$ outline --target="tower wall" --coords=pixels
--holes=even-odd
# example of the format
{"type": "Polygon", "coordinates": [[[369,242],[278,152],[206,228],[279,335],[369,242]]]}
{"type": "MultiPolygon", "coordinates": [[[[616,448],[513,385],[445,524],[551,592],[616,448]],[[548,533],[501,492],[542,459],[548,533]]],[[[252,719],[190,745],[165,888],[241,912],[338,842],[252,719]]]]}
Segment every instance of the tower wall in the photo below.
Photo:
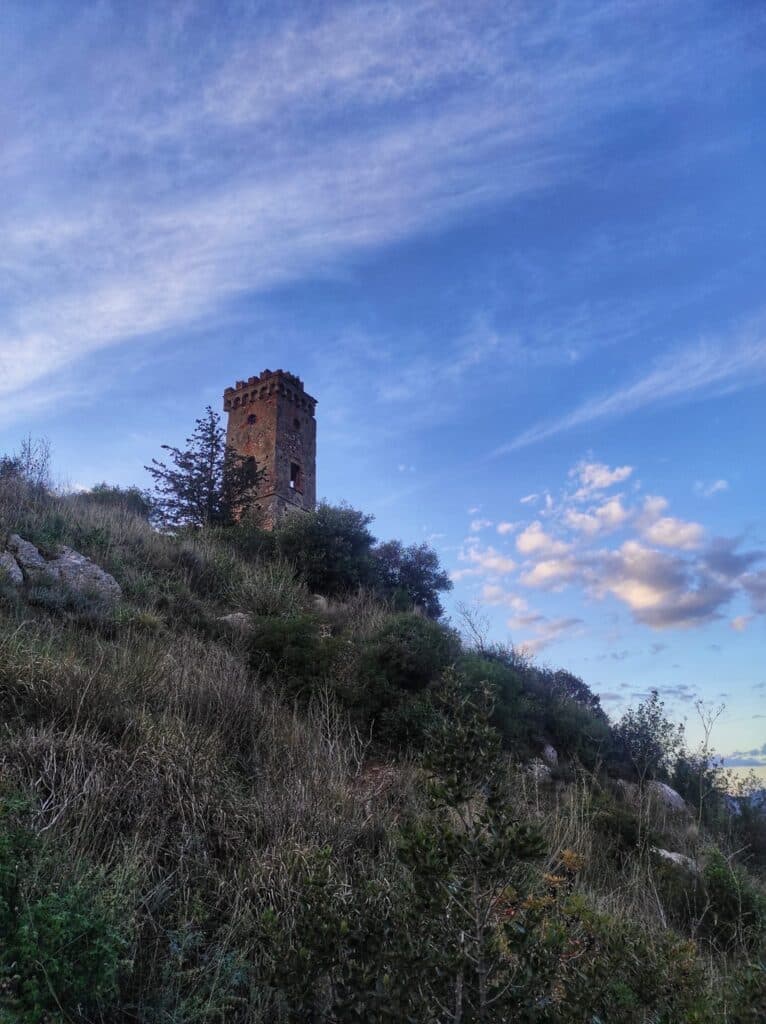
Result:
{"type": "Polygon", "coordinates": [[[302,381],[294,375],[282,370],[264,370],[260,375],[238,383],[224,392],[224,411],[228,414],[227,443],[243,456],[254,457],[258,467],[266,470],[258,492],[258,504],[262,509],[265,525],[271,529],[287,511],[313,511],[316,501],[316,400],[305,391],[302,381]]]}

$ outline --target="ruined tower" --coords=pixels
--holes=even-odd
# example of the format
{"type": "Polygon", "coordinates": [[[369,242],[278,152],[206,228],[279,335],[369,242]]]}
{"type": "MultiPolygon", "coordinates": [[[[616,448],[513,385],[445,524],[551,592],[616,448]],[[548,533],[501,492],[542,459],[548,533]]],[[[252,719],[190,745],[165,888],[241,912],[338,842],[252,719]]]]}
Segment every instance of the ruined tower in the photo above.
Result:
{"type": "Polygon", "coordinates": [[[242,455],[255,458],[257,465],[266,471],[259,488],[258,503],[262,510],[266,527],[271,528],[288,511],[314,510],[316,498],[316,400],[305,391],[302,381],[294,375],[282,370],[267,370],[245,381],[238,381],[224,391],[224,411],[228,414],[227,443],[242,455]]]}

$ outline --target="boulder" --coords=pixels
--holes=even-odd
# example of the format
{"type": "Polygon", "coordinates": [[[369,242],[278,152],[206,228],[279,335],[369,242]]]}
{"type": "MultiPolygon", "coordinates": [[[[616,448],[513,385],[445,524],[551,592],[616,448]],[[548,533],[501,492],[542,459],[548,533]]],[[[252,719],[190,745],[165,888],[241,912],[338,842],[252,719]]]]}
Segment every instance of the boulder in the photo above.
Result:
{"type": "Polygon", "coordinates": [[[541,755],[543,761],[552,768],[556,767],[558,764],[558,754],[554,747],[550,744],[546,744],[543,748],[541,755]]]}
{"type": "Polygon", "coordinates": [[[66,546],[58,548],[57,556],[46,565],[54,571],[56,577],[72,592],[91,594],[108,603],[116,602],[122,595],[121,587],[112,576],[87,557],[66,546]]]}
{"type": "Polygon", "coordinates": [[[113,603],[121,597],[121,587],[112,576],[87,557],[66,546],[59,547],[54,558],[46,560],[35,545],[14,533],[8,539],[8,550],[3,557],[3,565],[13,580],[19,584],[24,581],[33,584],[50,584],[58,581],[66,587],[70,592],[93,595],[106,602],[113,603]],[[18,573],[13,572],[12,562],[18,573]]]}
{"type": "MultiPolygon", "coordinates": [[[[665,809],[680,813],[688,812],[687,805],[681,796],[670,786],[656,780],[652,780],[646,783],[645,795],[657,805],[665,809]]],[[[640,787],[634,783],[619,779],[615,783],[618,792],[627,803],[638,804],[640,797],[640,787]]]]}
{"type": "Polygon", "coordinates": [[[679,812],[686,812],[687,806],[680,794],[671,787],[665,783],[654,780],[648,784],[649,793],[656,799],[658,803],[671,810],[679,812]]]}
{"type": "Polygon", "coordinates": [[[218,618],[218,621],[223,623],[232,629],[242,633],[249,632],[252,628],[252,624],[251,617],[247,614],[243,612],[234,612],[218,618]]]}
{"type": "Polygon", "coordinates": [[[39,552],[35,545],[16,534],[12,534],[9,538],[7,546],[9,551],[14,557],[23,574],[24,579],[33,583],[50,583],[58,577],[56,572],[39,552]]]}
{"type": "Polygon", "coordinates": [[[8,578],[13,585],[19,586],[23,584],[23,574],[14,556],[8,551],[0,552],[0,579],[4,576],[8,578]]]}
{"type": "Polygon", "coordinates": [[[698,867],[695,861],[691,858],[678,852],[669,851],[656,847],[652,847],[650,851],[663,860],[684,869],[695,875],[699,873],[698,867]]]}
{"type": "Polygon", "coordinates": [[[314,610],[319,613],[326,613],[329,608],[329,604],[328,600],[325,596],[318,594],[312,594],[312,602],[314,610]]]}

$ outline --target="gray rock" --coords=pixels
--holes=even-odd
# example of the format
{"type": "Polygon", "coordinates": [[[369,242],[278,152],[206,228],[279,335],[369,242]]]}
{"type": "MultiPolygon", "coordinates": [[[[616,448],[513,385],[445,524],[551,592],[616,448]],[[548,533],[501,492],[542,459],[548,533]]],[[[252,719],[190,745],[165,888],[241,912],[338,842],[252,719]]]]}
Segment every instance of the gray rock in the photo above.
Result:
{"type": "Polygon", "coordinates": [[[696,875],[699,871],[696,862],[691,858],[678,852],[669,851],[655,847],[651,847],[652,852],[663,860],[682,868],[696,875]]]}
{"type": "Polygon", "coordinates": [[[218,621],[224,623],[233,629],[243,633],[249,632],[252,628],[252,624],[251,617],[247,614],[243,612],[234,612],[221,617],[218,621]]]}
{"type": "Polygon", "coordinates": [[[7,547],[14,557],[23,573],[24,579],[34,583],[45,582],[51,582],[58,578],[57,570],[44,559],[34,544],[21,538],[18,534],[12,534],[9,538],[7,547]]]}
{"type": "Polygon", "coordinates": [[[541,756],[544,762],[552,768],[557,766],[558,762],[558,754],[554,747],[550,744],[546,744],[543,749],[541,756]]]}
{"type": "Polygon", "coordinates": [[[0,552],[0,577],[5,576],[9,579],[12,584],[19,586],[23,584],[23,574],[14,556],[8,551],[0,552]]]}
{"type": "Polygon", "coordinates": [[[684,812],[688,809],[681,795],[671,787],[664,783],[654,780],[649,783],[648,788],[653,797],[661,804],[672,811],[684,812]]]}
{"type": "Polygon", "coordinates": [[[56,577],[70,590],[77,593],[87,593],[92,594],[107,602],[112,603],[120,599],[122,592],[120,585],[112,576],[87,557],[66,546],[61,546],[56,557],[46,565],[54,571],[56,577]]]}
{"type": "Polygon", "coordinates": [[[325,613],[329,610],[329,604],[328,600],[325,596],[318,594],[313,594],[312,599],[313,607],[316,612],[325,613]]]}

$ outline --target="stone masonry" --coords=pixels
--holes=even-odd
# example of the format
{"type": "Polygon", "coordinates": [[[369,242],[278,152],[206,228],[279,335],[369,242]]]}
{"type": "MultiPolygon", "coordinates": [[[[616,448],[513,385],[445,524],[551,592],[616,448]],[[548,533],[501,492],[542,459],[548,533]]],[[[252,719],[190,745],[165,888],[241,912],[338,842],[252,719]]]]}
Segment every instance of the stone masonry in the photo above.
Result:
{"type": "Polygon", "coordinates": [[[272,371],[267,369],[257,376],[240,381],[224,391],[224,411],[228,414],[227,443],[243,456],[254,458],[258,467],[266,471],[259,489],[258,500],[267,528],[272,528],[287,511],[313,511],[316,501],[316,400],[305,391],[303,383],[297,376],[283,370],[272,371]]]}

